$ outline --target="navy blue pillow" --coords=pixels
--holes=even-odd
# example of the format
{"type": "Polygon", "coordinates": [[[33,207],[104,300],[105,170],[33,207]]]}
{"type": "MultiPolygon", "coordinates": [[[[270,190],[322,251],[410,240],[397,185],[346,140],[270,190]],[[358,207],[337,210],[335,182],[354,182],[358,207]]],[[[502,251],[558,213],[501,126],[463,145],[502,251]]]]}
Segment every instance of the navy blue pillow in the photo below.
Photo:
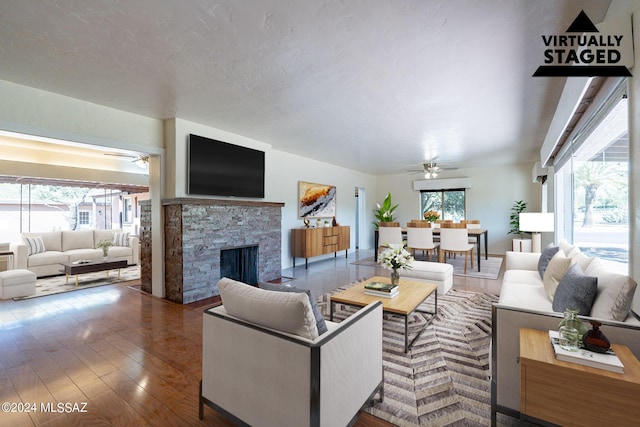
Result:
{"type": "Polygon", "coordinates": [[[554,295],[552,307],[555,312],[563,312],[567,309],[577,309],[579,315],[589,316],[594,302],[597,291],[597,277],[586,276],[577,264],[574,264],[565,274],[559,283],[554,295]]]}
{"type": "Polygon", "coordinates": [[[302,293],[306,293],[309,299],[316,322],[318,332],[319,336],[328,331],[325,320],[319,308],[315,299],[312,295],[311,291],[288,286],[274,284],[263,282],[258,283],[259,288],[272,291],[287,292],[302,293]]]}
{"type": "Polygon", "coordinates": [[[543,250],[539,259],[537,269],[542,280],[544,278],[544,274],[549,263],[551,259],[559,250],[559,246],[553,246],[550,244],[543,250]]]}

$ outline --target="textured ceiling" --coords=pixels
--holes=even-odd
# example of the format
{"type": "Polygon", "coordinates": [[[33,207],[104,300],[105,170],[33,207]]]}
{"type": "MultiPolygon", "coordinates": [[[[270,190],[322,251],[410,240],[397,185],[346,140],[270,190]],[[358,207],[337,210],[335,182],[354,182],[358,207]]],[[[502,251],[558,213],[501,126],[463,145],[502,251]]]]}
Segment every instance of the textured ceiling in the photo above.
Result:
{"type": "Polygon", "coordinates": [[[381,0],[377,1],[277,0],[252,1],[172,0],[57,0],[1,0],[0,5],[0,79],[159,119],[178,117],[270,143],[276,149],[375,174],[401,173],[434,158],[442,165],[464,167],[487,164],[536,160],[565,79],[530,77],[543,60],[541,35],[563,32],[583,8],[595,23],[602,21],[610,1],[546,0],[381,0]]]}

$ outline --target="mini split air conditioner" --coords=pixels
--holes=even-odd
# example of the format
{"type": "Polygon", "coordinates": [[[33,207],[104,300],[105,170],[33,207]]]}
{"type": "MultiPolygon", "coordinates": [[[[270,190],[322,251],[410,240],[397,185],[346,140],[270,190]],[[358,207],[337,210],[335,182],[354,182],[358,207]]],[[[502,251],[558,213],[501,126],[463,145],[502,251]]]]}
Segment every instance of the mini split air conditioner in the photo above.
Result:
{"type": "Polygon", "coordinates": [[[532,178],[534,183],[539,182],[543,184],[544,184],[547,178],[547,168],[542,167],[540,162],[536,162],[534,165],[532,172],[532,178]]]}

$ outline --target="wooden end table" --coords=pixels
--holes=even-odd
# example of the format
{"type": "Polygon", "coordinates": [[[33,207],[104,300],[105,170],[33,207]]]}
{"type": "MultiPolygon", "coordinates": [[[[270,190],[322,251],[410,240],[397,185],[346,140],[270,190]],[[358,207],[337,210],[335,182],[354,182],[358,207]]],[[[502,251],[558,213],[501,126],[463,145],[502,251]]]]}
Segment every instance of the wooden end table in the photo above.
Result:
{"type": "Polygon", "coordinates": [[[66,283],[68,283],[69,275],[75,275],[75,280],[76,288],[78,285],[78,275],[81,274],[103,271],[107,271],[108,276],[108,270],[117,269],[118,271],[118,279],[120,279],[120,268],[127,268],[127,260],[107,259],[92,261],[85,263],[78,264],[70,263],[60,263],[65,268],[60,271],[66,273],[66,283]]]}
{"type": "Polygon", "coordinates": [[[627,347],[622,345],[611,345],[624,366],[624,374],[617,373],[563,361],[556,359],[547,331],[520,328],[520,411],[522,419],[535,422],[539,420],[560,425],[601,426],[626,426],[637,425],[640,418],[640,406],[637,401],[640,394],[640,363],[627,347]]]}
{"type": "Polygon", "coordinates": [[[378,277],[376,276],[355,285],[343,291],[331,296],[330,305],[330,320],[333,320],[334,304],[339,303],[359,307],[363,307],[373,302],[378,301],[382,302],[383,312],[400,315],[404,317],[405,325],[405,354],[429,324],[430,325],[437,312],[437,285],[408,279],[401,278],[399,284],[399,293],[396,297],[392,298],[379,297],[370,295],[364,293],[364,286],[368,283],[374,282],[391,283],[389,277],[378,277]],[[409,344],[408,337],[408,316],[415,311],[423,313],[432,314],[424,326],[413,339],[409,344]],[[435,309],[433,313],[416,309],[432,294],[435,300],[435,309]]]}

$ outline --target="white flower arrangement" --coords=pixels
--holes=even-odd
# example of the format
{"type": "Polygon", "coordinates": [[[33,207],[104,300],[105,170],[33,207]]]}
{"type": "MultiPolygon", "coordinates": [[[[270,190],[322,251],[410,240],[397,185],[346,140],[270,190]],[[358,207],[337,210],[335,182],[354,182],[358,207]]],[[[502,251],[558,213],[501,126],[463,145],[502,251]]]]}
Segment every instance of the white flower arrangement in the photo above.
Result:
{"type": "Polygon", "coordinates": [[[412,255],[405,248],[404,244],[386,244],[384,249],[379,257],[379,263],[385,268],[395,271],[398,269],[403,269],[407,270],[412,268],[411,264],[413,263],[414,259],[412,255]]]}

